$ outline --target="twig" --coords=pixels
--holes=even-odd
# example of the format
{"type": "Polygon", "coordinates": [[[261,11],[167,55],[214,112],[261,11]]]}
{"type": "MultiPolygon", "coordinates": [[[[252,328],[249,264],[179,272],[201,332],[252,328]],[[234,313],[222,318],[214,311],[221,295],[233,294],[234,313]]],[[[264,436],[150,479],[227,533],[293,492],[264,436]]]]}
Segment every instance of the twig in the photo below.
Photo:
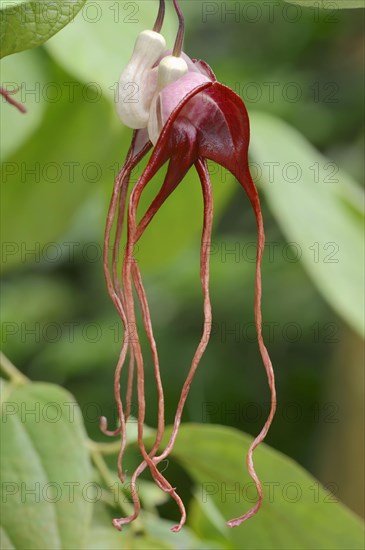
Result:
{"type": "Polygon", "coordinates": [[[14,385],[19,385],[17,386],[23,385],[29,382],[29,380],[24,374],[20,372],[4,353],[0,351],[0,368],[6,375],[14,385]]]}

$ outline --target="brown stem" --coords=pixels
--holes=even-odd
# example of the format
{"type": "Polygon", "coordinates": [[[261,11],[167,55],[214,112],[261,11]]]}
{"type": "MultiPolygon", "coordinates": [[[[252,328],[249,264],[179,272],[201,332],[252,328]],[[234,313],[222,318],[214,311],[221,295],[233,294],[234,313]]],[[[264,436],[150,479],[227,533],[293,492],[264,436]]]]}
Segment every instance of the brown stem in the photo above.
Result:
{"type": "Polygon", "coordinates": [[[162,28],[164,20],[165,12],[165,0],[160,0],[159,5],[159,9],[158,13],[153,29],[156,32],[160,32],[162,28]]]}
{"type": "Polygon", "coordinates": [[[23,114],[27,112],[27,110],[25,106],[20,102],[12,98],[11,96],[19,91],[19,87],[13,90],[7,90],[2,87],[0,87],[0,95],[4,97],[5,101],[7,102],[18,109],[23,114]]]}
{"type": "Polygon", "coordinates": [[[179,4],[179,0],[173,0],[174,5],[177,16],[178,16],[179,26],[177,35],[173,50],[173,56],[180,57],[182,51],[185,33],[185,24],[184,17],[179,4]]]}

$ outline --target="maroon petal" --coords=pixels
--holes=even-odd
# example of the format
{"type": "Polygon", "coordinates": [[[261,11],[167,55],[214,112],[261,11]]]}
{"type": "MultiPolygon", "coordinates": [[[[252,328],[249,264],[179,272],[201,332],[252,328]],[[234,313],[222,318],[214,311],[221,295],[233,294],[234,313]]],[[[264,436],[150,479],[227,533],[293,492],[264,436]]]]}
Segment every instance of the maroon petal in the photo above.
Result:
{"type": "MultiPolygon", "coordinates": [[[[235,93],[225,86],[217,82],[208,82],[193,88],[180,102],[172,112],[164,126],[153,153],[142,184],[144,188],[152,176],[147,173],[153,169],[153,175],[169,158],[171,161],[166,178],[159,194],[143,220],[139,233],[146,227],[156,211],[180,182],[189,168],[200,157],[212,160],[228,169],[238,180],[244,188],[249,197],[252,204],[257,208],[257,191],[250,175],[248,161],[248,149],[250,136],[249,121],[247,111],[243,102],[235,93]]],[[[162,90],[161,95],[161,101],[169,101],[162,90]]],[[[178,82],[167,87],[178,87],[178,82]]]]}
{"type": "Polygon", "coordinates": [[[182,180],[198,156],[197,130],[193,124],[187,119],[178,117],[174,125],[174,131],[170,143],[172,153],[164,182],[158,194],[139,223],[136,236],[136,242],[140,237],[158,210],[182,180]]]}

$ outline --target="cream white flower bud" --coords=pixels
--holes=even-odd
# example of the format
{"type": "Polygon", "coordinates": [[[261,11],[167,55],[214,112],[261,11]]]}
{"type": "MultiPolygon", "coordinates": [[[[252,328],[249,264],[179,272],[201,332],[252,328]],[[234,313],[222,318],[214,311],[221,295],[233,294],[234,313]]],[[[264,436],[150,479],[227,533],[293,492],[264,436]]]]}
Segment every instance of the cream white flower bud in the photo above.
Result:
{"type": "Polygon", "coordinates": [[[158,68],[158,77],[157,92],[161,91],[164,88],[169,84],[176,81],[183,76],[188,72],[188,66],[186,62],[182,57],[170,56],[166,56],[160,61],[158,68]]]}
{"type": "Polygon", "coordinates": [[[150,107],[157,85],[157,68],[152,68],[156,63],[165,49],[166,45],[166,41],[162,35],[156,32],[149,30],[145,30],[138,35],[132,56],[130,60],[121,75],[118,88],[117,112],[120,118],[125,125],[134,129],[139,129],[146,128],[148,123],[150,107]]]}
{"type": "Polygon", "coordinates": [[[153,98],[151,105],[148,123],[148,131],[151,142],[155,145],[161,132],[163,123],[158,113],[160,107],[158,104],[159,93],[167,86],[177,81],[188,73],[188,66],[186,62],[182,57],[170,56],[166,56],[161,61],[158,68],[158,76],[157,89],[153,98]]]}

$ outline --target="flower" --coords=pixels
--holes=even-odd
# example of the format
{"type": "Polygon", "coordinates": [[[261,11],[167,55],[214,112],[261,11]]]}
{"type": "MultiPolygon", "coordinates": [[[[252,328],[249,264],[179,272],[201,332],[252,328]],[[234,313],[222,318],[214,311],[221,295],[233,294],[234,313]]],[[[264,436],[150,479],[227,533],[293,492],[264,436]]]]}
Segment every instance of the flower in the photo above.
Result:
{"type": "Polygon", "coordinates": [[[106,418],[101,419],[101,429],[109,435],[121,435],[121,445],[118,462],[119,477],[123,482],[122,460],[126,442],[126,421],[129,417],[135,366],[137,371],[138,415],[138,443],[143,459],[131,478],[130,486],[135,511],[130,517],[115,519],[113,523],[118,529],[134,520],[141,511],[136,482],[140,474],[148,467],[158,486],[172,496],[181,511],[181,521],[172,530],[179,531],[186,521],[185,507],[176,491],[158,469],[158,464],[168,456],[175,443],[184,407],[194,375],[208,343],[212,321],[212,311],[209,293],[209,255],[213,218],[213,195],[206,160],[212,160],[227,169],[234,175],[245,191],[252,205],[258,227],[258,240],[256,266],[255,317],[259,348],[268,379],[271,395],[271,410],[264,426],[249,448],[247,456],[247,467],[258,491],[258,501],[248,512],[226,524],[231,527],[237,526],[258,512],[263,500],[262,486],[253,465],[253,451],[266,435],[275,413],[276,398],[273,368],[262,335],[261,300],[261,264],[265,239],[259,196],[249,171],[248,150],[250,133],[248,115],[243,102],[234,92],[217,81],[211,69],[205,62],[192,60],[179,50],[175,56],[168,51],[162,51],[164,42],[157,31],[145,31],[138,38],[131,60],[122,74],[119,87],[121,91],[117,108],[122,121],[135,129],[131,146],[124,165],[115,182],[106,225],[104,253],[104,268],[108,289],[125,327],[124,339],[115,375],[114,391],[119,413],[120,426],[113,432],[107,430],[106,418]],[[200,275],[204,301],[204,329],[181,392],[172,432],[164,451],[157,455],[164,433],[164,395],[159,365],[159,360],[147,298],[138,266],[133,257],[134,248],[158,210],[193,166],[200,177],[204,206],[200,275]],[[153,447],[147,452],[143,439],[143,429],[145,413],[144,361],[138,333],[133,292],[134,286],[142,312],[144,327],[152,353],[158,396],[158,429],[153,447]],[[154,145],[146,168],[130,193],[127,220],[127,242],[123,261],[121,282],[118,271],[118,259],[129,181],[131,172],[154,145]],[[138,223],[137,211],[143,191],[162,166],[168,162],[168,168],[159,192],[138,223]],[[125,413],[120,395],[120,375],[129,350],[130,360],[125,413]],[[140,103],[127,106],[122,95],[131,77],[138,86],[140,103]],[[116,219],[116,225],[110,270],[109,251],[113,224],[116,219]]]}
{"type": "Polygon", "coordinates": [[[119,81],[118,92],[117,111],[122,121],[125,125],[134,129],[139,129],[147,127],[151,102],[157,86],[157,77],[158,69],[156,65],[165,49],[166,45],[164,37],[159,33],[147,30],[140,33],[136,41],[132,56],[122,73],[119,81]],[[137,91],[138,96],[134,97],[134,91],[137,91]]]}

